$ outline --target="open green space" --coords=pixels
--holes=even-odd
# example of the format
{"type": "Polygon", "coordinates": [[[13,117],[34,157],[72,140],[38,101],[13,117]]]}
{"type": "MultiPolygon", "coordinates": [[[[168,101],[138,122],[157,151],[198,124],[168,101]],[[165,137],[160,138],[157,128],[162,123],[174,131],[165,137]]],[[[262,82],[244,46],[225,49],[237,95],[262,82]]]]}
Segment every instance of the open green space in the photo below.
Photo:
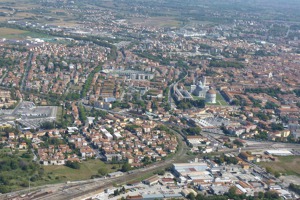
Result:
{"type": "Polygon", "coordinates": [[[17,190],[21,188],[28,187],[30,178],[35,178],[41,176],[42,170],[39,165],[32,161],[33,158],[31,154],[26,151],[18,151],[20,150],[12,151],[10,149],[2,148],[0,155],[0,193],[6,193],[12,191],[17,190]]]}
{"type": "Polygon", "coordinates": [[[174,17],[158,16],[155,17],[151,17],[144,19],[146,18],[136,18],[138,17],[132,18],[131,17],[130,22],[134,24],[145,24],[149,26],[169,27],[179,27],[180,23],[181,22],[174,17]]]}
{"type": "Polygon", "coordinates": [[[63,120],[63,110],[62,106],[59,106],[57,110],[56,120],[57,118],[57,120],[55,121],[60,122],[63,120]]]}
{"type": "MultiPolygon", "coordinates": [[[[219,92],[218,94],[217,92],[216,100],[216,104],[205,103],[208,105],[216,105],[223,106],[227,106],[229,105],[226,101],[219,92]]],[[[196,96],[191,93],[192,96],[194,100],[202,100],[205,98],[201,98],[197,96],[196,96]]],[[[185,89],[188,91],[190,91],[191,86],[190,88],[190,86],[185,86],[185,89]]]]}
{"type": "Polygon", "coordinates": [[[225,100],[220,93],[217,93],[216,100],[218,104],[224,106],[228,105],[228,104],[225,100]]]}
{"type": "Polygon", "coordinates": [[[98,170],[101,168],[105,167],[107,168],[109,173],[112,172],[117,171],[120,167],[122,167],[117,164],[112,165],[110,164],[106,164],[103,162],[99,160],[95,159],[90,159],[92,160],[83,161],[80,165],[80,169],[73,169],[66,166],[59,166],[55,165],[49,166],[44,166],[45,174],[51,183],[52,182],[60,182],[67,181],[84,180],[89,179],[94,175],[99,175],[98,170]]]}
{"type": "Polygon", "coordinates": [[[87,180],[93,178],[100,177],[99,168],[106,173],[115,172],[121,168],[121,164],[107,164],[101,161],[96,159],[92,159],[82,162],[79,169],[75,169],[65,166],[59,166],[55,165],[47,166],[42,166],[33,161],[33,157],[31,153],[30,153],[25,150],[18,150],[13,152],[9,149],[1,149],[0,154],[0,192],[5,193],[22,189],[28,188],[30,184],[31,187],[41,186],[47,184],[64,183],[62,182],[81,180],[87,180]]]}
{"type": "Polygon", "coordinates": [[[0,38],[13,39],[23,39],[28,37],[35,38],[49,38],[50,36],[45,34],[37,33],[32,32],[23,30],[10,28],[2,27],[0,29],[0,38]]]}
{"type": "Polygon", "coordinates": [[[206,103],[207,105],[211,105],[224,106],[228,106],[229,105],[225,100],[220,93],[217,93],[216,100],[216,104],[206,103]]]}
{"type": "Polygon", "coordinates": [[[25,31],[17,29],[7,28],[3,27],[1,28],[0,29],[0,37],[3,38],[9,38],[18,37],[20,35],[25,34],[28,32],[26,31],[25,31]]]}
{"type": "Polygon", "coordinates": [[[204,100],[204,98],[199,97],[192,94],[191,94],[194,100],[202,100],[200,99],[204,100]]]}
{"type": "Polygon", "coordinates": [[[278,172],[287,175],[295,175],[300,177],[300,156],[280,156],[276,157],[277,160],[273,162],[263,162],[257,163],[261,166],[267,168],[267,167],[271,168],[273,172],[278,172]]]}

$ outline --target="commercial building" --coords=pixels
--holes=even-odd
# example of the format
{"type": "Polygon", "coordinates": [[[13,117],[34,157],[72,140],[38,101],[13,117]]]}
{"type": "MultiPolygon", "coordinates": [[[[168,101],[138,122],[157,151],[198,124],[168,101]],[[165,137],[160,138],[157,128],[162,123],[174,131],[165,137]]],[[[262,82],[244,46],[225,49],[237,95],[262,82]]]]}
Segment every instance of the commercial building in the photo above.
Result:
{"type": "Polygon", "coordinates": [[[185,177],[199,174],[200,175],[204,173],[208,167],[206,163],[198,162],[200,163],[174,163],[172,167],[174,172],[176,176],[183,176],[185,177]]]}
{"type": "Polygon", "coordinates": [[[286,150],[268,150],[264,152],[269,155],[282,156],[288,156],[293,155],[290,151],[286,150]]]}
{"type": "Polygon", "coordinates": [[[119,177],[124,175],[124,173],[123,172],[117,171],[118,172],[113,172],[108,174],[108,177],[112,177],[111,178],[115,177],[119,177]]]}
{"type": "Polygon", "coordinates": [[[159,180],[159,177],[156,175],[153,176],[149,178],[144,180],[143,183],[151,186],[157,184],[159,180]]]}
{"type": "Polygon", "coordinates": [[[102,74],[103,73],[107,74],[111,76],[126,77],[127,79],[134,80],[150,80],[154,78],[154,74],[145,71],[129,70],[102,70],[102,74]]]}

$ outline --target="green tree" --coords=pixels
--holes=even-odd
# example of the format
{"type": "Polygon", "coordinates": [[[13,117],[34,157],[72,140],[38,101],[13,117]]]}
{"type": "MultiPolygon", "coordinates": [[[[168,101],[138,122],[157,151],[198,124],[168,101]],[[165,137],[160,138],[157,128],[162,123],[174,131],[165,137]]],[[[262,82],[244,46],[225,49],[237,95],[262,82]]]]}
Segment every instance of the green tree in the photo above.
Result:
{"type": "Polygon", "coordinates": [[[39,126],[43,129],[46,129],[47,130],[55,128],[54,125],[54,123],[49,121],[45,122],[44,122],[39,126]]]}
{"type": "Polygon", "coordinates": [[[146,157],[143,158],[142,161],[144,164],[145,165],[147,165],[151,163],[151,159],[150,158],[146,156],[146,157]]]}
{"type": "Polygon", "coordinates": [[[78,108],[79,114],[79,118],[82,123],[84,123],[87,118],[86,119],[86,115],[85,108],[81,105],[79,105],[78,108]]]}
{"type": "Polygon", "coordinates": [[[102,175],[103,176],[107,175],[108,171],[109,170],[105,167],[101,167],[98,171],[98,173],[102,175]]]}
{"type": "Polygon", "coordinates": [[[293,191],[299,195],[300,195],[300,185],[297,185],[292,183],[289,185],[289,189],[293,191]]]}
{"type": "Polygon", "coordinates": [[[66,162],[66,166],[67,166],[74,169],[80,169],[80,165],[79,162],[75,161],[76,162],[68,161],[66,162]]]}
{"type": "Polygon", "coordinates": [[[272,173],[272,168],[270,167],[266,167],[266,172],[268,173],[272,173]]]}
{"type": "Polygon", "coordinates": [[[191,127],[183,130],[189,135],[199,135],[200,134],[202,129],[201,128],[197,126],[198,127],[191,127]]]}
{"type": "Polygon", "coordinates": [[[265,106],[265,109],[275,109],[279,107],[278,105],[272,102],[268,101],[265,106]]]}
{"type": "Polygon", "coordinates": [[[242,142],[240,140],[236,139],[232,142],[235,144],[239,147],[243,147],[244,146],[242,142]]]}
{"type": "Polygon", "coordinates": [[[295,89],[294,91],[296,95],[296,96],[300,97],[300,89],[295,89]]]}
{"type": "Polygon", "coordinates": [[[258,198],[261,199],[265,198],[264,197],[264,193],[260,191],[258,194],[258,198]]]}
{"type": "Polygon", "coordinates": [[[6,193],[10,192],[10,191],[9,187],[4,185],[0,185],[0,193],[6,193]]]}
{"type": "Polygon", "coordinates": [[[195,200],[196,199],[195,194],[191,192],[191,193],[188,194],[186,198],[190,200],[195,200]]]}
{"type": "Polygon", "coordinates": [[[131,170],[131,165],[128,163],[124,163],[122,166],[121,171],[123,172],[127,172],[131,170]]]}
{"type": "Polygon", "coordinates": [[[118,196],[120,193],[118,189],[114,190],[114,196],[118,196]]]}
{"type": "Polygon", "coordinates": [[[228,192],[228,197],[235,199],[236,193],[237,188],[235,187],[231,187],[228,192]]]}
{"type": "Polygon", "coordinates": [[[275,131],[277,130],[280,131],[284,130],[283,124],[279,123],[272,123],[271,126],[272,130],[275,131]]]}
{"type": "Polygon", "coordinates": [[[264,197],[268,199],[279,199],[279,194],[275,191],[267,191],[266,193],[265,191],[264,197]]]}

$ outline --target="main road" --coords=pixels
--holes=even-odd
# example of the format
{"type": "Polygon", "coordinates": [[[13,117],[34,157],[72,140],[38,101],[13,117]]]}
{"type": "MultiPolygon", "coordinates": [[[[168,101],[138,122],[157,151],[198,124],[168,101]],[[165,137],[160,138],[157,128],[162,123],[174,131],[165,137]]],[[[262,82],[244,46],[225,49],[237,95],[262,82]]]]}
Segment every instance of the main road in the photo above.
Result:
{"type": "Polygon", "coordinates": [[[28,77],[28,74],[31,68],[31,64],[33,56],[33,53],[31,52],[30,51],[26,65],[25,72],[25,73],[22,78],[20,88],[21,93],[25,88],[26,85],[25,85],[27,77],[28,77]]]}

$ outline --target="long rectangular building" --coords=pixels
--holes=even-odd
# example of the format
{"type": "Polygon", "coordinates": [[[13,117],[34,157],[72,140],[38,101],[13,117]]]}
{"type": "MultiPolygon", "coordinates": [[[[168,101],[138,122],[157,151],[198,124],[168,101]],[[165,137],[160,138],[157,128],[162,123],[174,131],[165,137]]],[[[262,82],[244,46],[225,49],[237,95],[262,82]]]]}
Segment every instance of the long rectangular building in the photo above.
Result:
{"type": "Polygon", "coordinates": [[[199,174],[199,175],[204,173],[208,167],[206,163],[202,162],[198,162],[200,163],[177,163],[173,164],[172,168],[173,168],[174,173],[178,176],[184,176],[195,175],[199,174]]]}

